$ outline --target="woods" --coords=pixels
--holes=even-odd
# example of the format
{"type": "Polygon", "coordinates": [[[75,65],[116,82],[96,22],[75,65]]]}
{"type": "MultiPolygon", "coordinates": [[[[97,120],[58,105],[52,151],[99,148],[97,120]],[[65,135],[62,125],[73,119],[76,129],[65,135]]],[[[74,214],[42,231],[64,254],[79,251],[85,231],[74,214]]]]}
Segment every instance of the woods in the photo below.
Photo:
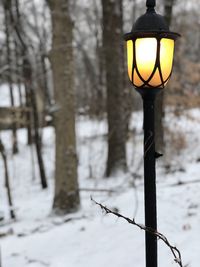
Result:
{"type": "MultiPolygon", "coordinates": [[[[124,33],[130,31],[133,23],[139,16],[145,13],[145,1],[114,0],[1,0],[0,5],[0,179],[0,232],[2,267],[24,267],[31,263],[34,267],[45,266],[63,267],[69,264],[69,267],[99,266],[110,263],[110,257],[114,259],[113,266],[129,266],[138,260],[138,267],[142,266],[142,241],[135,230],[129,230],[119,222],[119,226],[113,225],[113,219],[102,218],[91,201],[91,196],[101,207],[105,213],[107,208],[111,214],[126,214],[125,218],[137,218],[138,225],[144,224],[144,217],[139,213],[144,201],[143,188],[143,167],[144,156],[142,152],[144,125],[142,101],[129,80],[127,70],[127,54],[124,33]],[[126,253],[132,254],[130,262],[126,253]],[[50,245],[52,238],[56,243],[50,245]],[[90,257],[83,257],[87,252],[90,257]]],[[[198,221],[199,211],[198,193],[199,185],[199,151],[200,57],[199,3],[194,0],[188,1],[157,0],[157,12],[163,14],[172,32],[178,32],[182,35],[175,48],[173,72],[169,82],[157,97],[155,105],[155,157],[164,156],[157,161],[159,196],[158,214],[164,236],[171,238],[183,251],[185,265],[196,267],[199,261],[187,251],[192,250],[181,243],[184,234],[188,243],[192,238],[197,243],[197,226],[194,221],[198,221]],[[172,223],[177,220],[178,227],[172,223]],[[176,203],[177,211],[173,211],[176,203]],[[178,201],[182,198],[183,205],[178,201]]],[[[163,267],[170,265],[170,258],[161,247],[163,267]]],[[[147,49],[142,52],[143,58],[148,58],[147,49]]],[[[147,146],[152,139],[147,136],[147,146]]]]}

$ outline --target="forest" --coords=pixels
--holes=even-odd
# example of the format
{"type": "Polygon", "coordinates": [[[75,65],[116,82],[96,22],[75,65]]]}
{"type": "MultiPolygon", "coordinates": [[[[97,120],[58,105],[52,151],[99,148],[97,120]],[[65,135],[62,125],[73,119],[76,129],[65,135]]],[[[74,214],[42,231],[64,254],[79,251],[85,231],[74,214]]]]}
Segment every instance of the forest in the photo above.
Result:
{"type": "MultiPolygon", "coordinates": [[[[131,31],[133,24],[137,18],[146,12],[146,0],[0,0],[0,267],[92,267],[109,266],[114,267],[145,266],[145,232],[149,232],[144,216],[146,202],[144,194],[144,166],[145,154],[143,104],[142,98],[129,79],[126,45],[124,34],[131,31]]],[[[171,31],[182,35],[175,41],[174,64],[170,80],[157,96],[155,102],[155,150],[157,154],[156,167],[157,202],[157,232],[153,231],[158,243],[158,266],[199,267],[200,232],[199,228],[200,214],[200,35],[200,1],[192,0],[156,0],[156,13],[162,14],[171,31]]],[[[147,57],[146,50],[143,57],[147,57]]]]}

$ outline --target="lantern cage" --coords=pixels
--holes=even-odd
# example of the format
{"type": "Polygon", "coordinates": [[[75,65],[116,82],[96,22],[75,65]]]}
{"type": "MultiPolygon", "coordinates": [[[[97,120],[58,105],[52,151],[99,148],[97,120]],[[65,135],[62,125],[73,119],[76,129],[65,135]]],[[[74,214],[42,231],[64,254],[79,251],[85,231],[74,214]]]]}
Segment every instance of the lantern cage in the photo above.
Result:
{"type": "Polygon", "coordinates": [[[127,58],[128,72],[129,78],[132,84],[137,88],[164,88],[170,78],[172,72],[174,49],[174,45],[175,41],[180,35],[176,33],[169,31],[169,28],[164,19],[164,17],[156,13],[154,9],[154,1],[147,1],[147,11],[143,16],[139,17],[133,26],[132,31],[124,35],[127,45],[127,58]]]}

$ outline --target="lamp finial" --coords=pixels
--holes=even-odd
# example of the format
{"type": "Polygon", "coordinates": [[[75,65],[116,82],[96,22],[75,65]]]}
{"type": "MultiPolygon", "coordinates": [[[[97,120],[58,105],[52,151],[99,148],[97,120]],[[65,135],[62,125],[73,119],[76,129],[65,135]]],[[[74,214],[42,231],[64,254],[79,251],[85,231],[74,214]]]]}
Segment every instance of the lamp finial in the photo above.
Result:
{"type": "Polygon", "coordinates": [[[156,7],[156,0],[147,0],[146,3],[147,11],[148,11],[152,10],[153,12],[155,5],[156,7]]]}

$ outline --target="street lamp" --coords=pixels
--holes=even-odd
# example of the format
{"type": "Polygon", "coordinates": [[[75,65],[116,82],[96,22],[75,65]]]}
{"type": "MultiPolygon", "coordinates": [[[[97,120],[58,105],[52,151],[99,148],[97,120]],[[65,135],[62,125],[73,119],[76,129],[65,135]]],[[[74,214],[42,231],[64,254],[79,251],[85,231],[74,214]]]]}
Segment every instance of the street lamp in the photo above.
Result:
{"type": "MultiPolygon", "coordinates": [[[[130,81],[141,95],[143,100],[144,120],[144,184],[145,206],[145,225],[156,231],[157,229],[156,193],[156,183],[155,160],[160,154],[155,152],[154,127],[154,102],[157,93],[163,89],[169,80],[172,72],[174,49],[175,40],[181,35],[170,31],[168,26],[165,21],[163,16],[159,15],[155,12],[155,0],[147,0],[146,3],[147,9],[146,13],[137,19],[130,33],[125,34],[125,38],[127,45],[127,57],[128,73],[130,81]]],[[[146,231],[145,235],[146,239],[146,267],[157,267],[157,240],[156,236],[146,231]]]]}

